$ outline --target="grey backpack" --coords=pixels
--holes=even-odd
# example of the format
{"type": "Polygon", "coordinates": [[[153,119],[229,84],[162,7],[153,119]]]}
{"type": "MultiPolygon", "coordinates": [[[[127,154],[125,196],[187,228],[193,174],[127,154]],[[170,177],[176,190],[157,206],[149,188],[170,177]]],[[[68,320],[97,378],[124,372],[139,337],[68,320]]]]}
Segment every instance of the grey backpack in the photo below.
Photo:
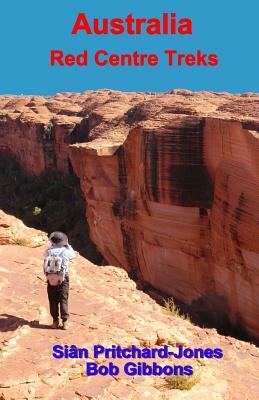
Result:
{"type": "Polygon", "coordinates": [[[60,253],[58,255],[52,254],[51,255],[51,250],[52,249],[48,250],[48,255],[45,259],[44,262],[44,272],[46,276],[47,280],[48,283],[52,286],[57,286],[61,284],[64,280],[65,276],[63,264],[63,259],[60,255],[64,252],[63,248],[60,253]]]}

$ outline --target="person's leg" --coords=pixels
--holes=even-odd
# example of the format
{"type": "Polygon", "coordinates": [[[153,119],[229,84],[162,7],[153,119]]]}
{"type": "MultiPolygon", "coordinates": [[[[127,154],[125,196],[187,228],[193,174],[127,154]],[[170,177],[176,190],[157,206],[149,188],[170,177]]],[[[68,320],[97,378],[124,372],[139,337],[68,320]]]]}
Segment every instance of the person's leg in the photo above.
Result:
{"type": "Polygon", "coordinates": [[[60,312],[63,323],[67,321],[69,317],[68,310],[68,306],[69,288],[69,278],[67,274],[65,278],[65,279],[61,285],[60,304],[60,312]]]}
{"type": "Polygon", "coordinates": [[[57,322],[58,324],[59,318],[59,306],[58,308],[59,301],[59,297],[57,289],[57,287],[53,286],[52,286],[48,284],[47,289],[49,301],[50,311],[50,313],[53,319],[53,322],[57,322]]]}

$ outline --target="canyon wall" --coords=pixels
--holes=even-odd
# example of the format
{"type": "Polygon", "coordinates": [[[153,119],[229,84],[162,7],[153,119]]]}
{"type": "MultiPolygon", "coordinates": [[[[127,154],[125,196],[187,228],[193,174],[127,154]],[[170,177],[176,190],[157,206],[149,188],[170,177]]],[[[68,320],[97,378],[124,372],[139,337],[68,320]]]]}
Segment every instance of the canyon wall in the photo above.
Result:
{"type": "Polygon", "coordinates": [[[259,337],[259,165],[258,157],[259,151],[259,96],[254,94],[236,95],[203,92],[197,93],[179,90],[164,94],[140,93],[124,93],[109,91],[88,92],[84,94],[67,94],[33,100],[36,105],[32,108],[30,99],[22,106],[22,110],[15,115],[17,98],[9,104],[4,97],[0,125],[1,149],[14,154],[28,172],[37,174],[48,168],[58,169],[64,172],[72,171],[78,175],[88,206],[87,216],[91,235],[99,250],[110,264],[120,266],[147,284],[190,305],[205,304],[211,312],[223,317],[228,316],[234,325],[242,325],[252,336],[259,337]],[[51,140],[45,145],[46,130],[51,133],[51,140]]]}
{"type": "Polygon", "coordinates": [[[68,173],[71,167],[68,154],[70,144],[83,142],[87,141],[90,130],[104,121],[117,118],[146,96],[141,94],[132,94],[128,95],[118,92],[106,91],[87,92],[83,94],[74,93],[58,94],[52,97],[30,96],[0,96],[0,151],[14,156],[28,173],[37,175],[48,169],[58,170],[64,173],[68,173]]]}
{"type": "Polygon", "coordinates": [[[204,119],[177,116],[172,125],[154,130],[150,127],[135,128],[131,131],[124,144],[110,155],[99,155],[84,147],[73,146],[71,156],[75,170],[80,177],[89,208],[88,219],[91,229],[91,237],[103,255],[113,264],[123,266],[129,271],[135,272],[150,285],[189,304],[203,298],[213,302],[218,313],[228,313],[233,324],[242,324],[254,335],[258,334],[259,300],[258,286],[259,282],[258,264],[259,258],[259,180],[259,135],[253,131],[243,129],[241,123],[209,118],[204,119]]]}
{"type": "Polygon", "coordinates": [[[69,140],[77,123],[77,118],[65,122],[57,120],[52,121],[51,117],[40,114],[31,115],[31,113],[25,113],[25,115],[5,114],[1,115],[0,120],[0,151],[13,155],[28,173],[32,173],[38,175],[47,169],[57,169],[65,173],[68,171],[68,150],[69,140]]]}

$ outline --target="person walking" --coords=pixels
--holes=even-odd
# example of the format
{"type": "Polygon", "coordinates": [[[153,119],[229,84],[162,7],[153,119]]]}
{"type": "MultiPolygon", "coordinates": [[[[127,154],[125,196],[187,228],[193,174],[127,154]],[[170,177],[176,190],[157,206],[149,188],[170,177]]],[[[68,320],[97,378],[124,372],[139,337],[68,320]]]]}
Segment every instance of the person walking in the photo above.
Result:
{"type": "Polygon", "coordinates": [[[76,255],[73,249],[69,244],[67,234],[57,231],[51,233],[49,237],[51,244],[51,246],[44,251],[44,272],[47,279],[47,290],[49,302],[50,312],[53,319],[52,328],[56,329],[60,327],[59,316],[62,320],[62,328],[66,330],[68,327],[69,316],[68,309],[69,285],[69,261],[75,258],[76,255]]]}

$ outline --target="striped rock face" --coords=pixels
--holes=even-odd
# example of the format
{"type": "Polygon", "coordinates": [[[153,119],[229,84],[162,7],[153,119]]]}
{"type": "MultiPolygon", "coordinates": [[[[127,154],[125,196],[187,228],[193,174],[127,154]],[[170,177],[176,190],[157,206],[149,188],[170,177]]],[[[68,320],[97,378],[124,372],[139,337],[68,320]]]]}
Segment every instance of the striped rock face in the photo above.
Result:
{"type": "MultiPolygon", "coordinates": [[[[106,91],[58,95],[52,98],[40,98],[42,108],[48,116],[42,123],[45,127],[52,121],[51,142],[46,153],[42,136],[38,135],[38,147],[45,158],[52,150],[51,163],[42,162],[42,170],[50,168],[77,173],[88,206],[87,217],[91,233],[91,238],[109,263],[124,268],[152,287],[220,320],[228,319],[234,325],[241,325],[254,337],[259,337],[259,276],[258,272],[259,256],[259,161],[259,129],[258,94],[235,95],[203,92],[197,93],[177,90],[167,94],[137,93],[125,93],[106,91]]],[[[32,109],[29,102],[23,109],[23,122],[32,117],[32,109]]],[[[11,149],[23,166],[28,158],[15,149],[11,149]]],[[[32,162],[31,172],[38,173],[36,165],[32,162]]],[[[9,108],[5,106],[5,115],[13,115],[9,108]]],[[[2,126],[8,133],[8,127],[3,119],[2,126]]],[[[2,146],[9,134],[3,133],[2,146]]],[[[32,118],[41,118],[39,113],[32,118]]],[[[29,136],[25,128],[24,136],[29,136]]]]}
{"type": "Polygon", "coordinates": [[[258,336],[259,296],[258,290],[259,276],[257,272],[259,257],[259,165],[258,161],[259,147],[259,135],[254,131],[247,129],[242,123],[210,118],[176,116],[167,126],[154,128],[145,125],[132,130],[123,145],[110,155],[94,154],[88,149],[72,149],[73,165],[80,178],[88,204],[88,219],[91,229],[91,237],[101,252],[111,263],[125,267],[129,272],[133,271],[150,285],[191,305],[199,302],[208,303],[208,313],[211,308],[220,318],[227,316],[233,324],[242,324],[253,336],[258,336]]]}

